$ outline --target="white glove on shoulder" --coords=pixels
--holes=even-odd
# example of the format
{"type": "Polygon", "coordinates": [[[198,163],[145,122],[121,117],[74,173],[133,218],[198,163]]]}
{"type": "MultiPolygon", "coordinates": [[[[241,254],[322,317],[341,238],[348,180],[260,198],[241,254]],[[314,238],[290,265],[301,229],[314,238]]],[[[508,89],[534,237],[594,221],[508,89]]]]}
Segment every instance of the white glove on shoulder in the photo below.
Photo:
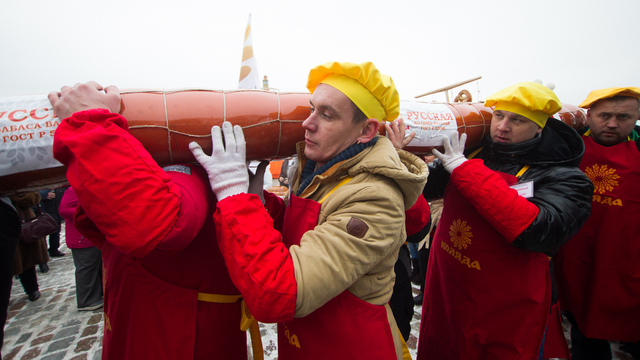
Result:
{"type": "Polygon", "coordinates": [[[450,142],[447,136],[443,136],[443,144],[445,151],[444,155],[434,148],[432,152],[443,164],[446,170],[450,173],[467,160],[464,154],[464,150],[467,137],[466,133],[463,133],[458,140],[457,134],[454,134],[450,142]]]}
{"type": "Polygon", "coordinates": [[[224,133],[224,146],[220,127],[216,126],[212,127],[211,131],[212,145],[213,148],[211,156],[207,156],[197,142],[190,142],[189,147],[195,158],[203,167],[207,171],[211,187],[216,196],[219,201],[229,196],[247,192],[249,185],[248,169],[246,163],[246,145],[242,128],[237,125],[232,127],[231,123],[225,121],[222,125],[222,130],[224,133]]]}

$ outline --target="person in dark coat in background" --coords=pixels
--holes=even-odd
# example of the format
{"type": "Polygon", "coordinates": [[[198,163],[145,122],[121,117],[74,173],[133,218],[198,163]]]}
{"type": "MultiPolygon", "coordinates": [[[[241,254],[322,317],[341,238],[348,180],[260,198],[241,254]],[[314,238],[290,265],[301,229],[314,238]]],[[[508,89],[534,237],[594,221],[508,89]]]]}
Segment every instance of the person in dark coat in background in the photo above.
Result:
{"type": "MultiPolygon", "coordinates": [[[[412,244],[417,244],[427,237],[431,227],[431,214],[430,207],[422,195],[420,196],[414,205],[405,212],[405,226],[407,234],[406,240],[399,250],[398,259],[394,266],[394,270],[396,277],[393,289],[393,294],[389,302],[393,314],[401,334],[405,342],[409,340],[411,328],[410,323],[414,314],[414,301],[412,293],[411,278],[411,269],[413,260],[410,256],[410,251],[409,246],[412,244]]],[[[405,139],[405,125],[403,117],[399,117],[396,121],[384,123],[387,131],[387,135],[395,148],[401,149],[407,145],[415,136],[415,132],[411,132],[405,139]]]]}
{"type": "MultiPolygon", "coordinates": [[[[60,235],[62,220],[63,220],[59,213],[59,208],[62,197],[67,188],[65,187],[39,191],[41,198],[42,210],[50,215],[58,223],[58,231],[49,235],[49,247],[48,251],[50,257],[60,257],[66,254],[59,251],[60,241],[60,235]]],[[[48,271],[48,266],[45,265],[40,267],[43,273],[48,271]]]]}
{"type": "MultiPolygon", "coordinates": [[[[47,263],[49,260],[46,243],[43,237],[35,242],[30,244],[20,241],[17,247],[14,268],[14,274],[19,275],[20,281],[30,301],[35,301],[40,298],[40,295],[35,266],[39,264],[47,263]]],[[[10,198],[18,213],[22,221],[33,219],[35,215],[31,207],[37,205],[40,201],[40,195],[36,192],[29,192],[11,196],[10,198]]]]}
{"type": "Polygon", "coordinates": [[[16,248],[20,237],[21,225],[20,219],[15,208],[8,197],[2,197],[0,200],[0,360],[2,359],[1,351],[4,337],[4,328],[7,318],[7,313],[13,278],[14,263],[16,252],[16,248]]]}
{"type": "Polygon", "coordinates": [[[411,266],[411,260],[408,247],[408,243],[418,243],[426,237],[430,228],[431,221],[429,205],[423,197],[420,197],[413,207],[406,211],[406,216],[405,225],[407,233],[406,243],[400,247],[398,259],[394,266],[394,271],[396,275],[392,296],[389,302],[390,306],[399,329],[405,342],[409,339],[411,328],[410,323],[414,314],[414,303],[410,278],[411,266]]]}
{"type": "Polygon", "coordinates": [[[288,158],[287,158],[283,161],[279,177],[278,179],[280,186],[284,186],[288,188],[289,188],[289,177],[288,172],[290,167],[292,160],[293,162],[292,157],[288,158]]]}

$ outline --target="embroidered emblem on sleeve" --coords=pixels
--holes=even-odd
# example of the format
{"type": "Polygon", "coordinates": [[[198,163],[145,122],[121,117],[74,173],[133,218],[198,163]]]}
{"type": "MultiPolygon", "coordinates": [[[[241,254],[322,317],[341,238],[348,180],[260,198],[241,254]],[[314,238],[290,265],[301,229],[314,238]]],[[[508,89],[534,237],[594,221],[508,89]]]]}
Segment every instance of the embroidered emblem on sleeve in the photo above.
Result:
{"type": "Polygon", "coordinates": [[[349,234],[358,238],[363,238],[367,232],[369,228],[364,221],[361,220],[357,218],[352,217],[349,221],[346,227],[346,229],[349,234]]]}

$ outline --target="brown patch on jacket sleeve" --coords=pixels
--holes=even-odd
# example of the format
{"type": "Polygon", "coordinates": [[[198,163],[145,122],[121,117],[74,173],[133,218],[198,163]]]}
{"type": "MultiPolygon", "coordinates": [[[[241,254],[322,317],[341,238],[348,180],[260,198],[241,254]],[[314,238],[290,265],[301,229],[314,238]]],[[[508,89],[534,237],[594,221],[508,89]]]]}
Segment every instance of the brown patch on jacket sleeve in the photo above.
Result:
{"type": "Polygon", "coordinates": [[[349,234],[358,238],[363,238],[367,232],[369,228],[364,221],[361,220],[357,218],[352,217],[348,223],[346,227],[346,229],[349,234]]]}

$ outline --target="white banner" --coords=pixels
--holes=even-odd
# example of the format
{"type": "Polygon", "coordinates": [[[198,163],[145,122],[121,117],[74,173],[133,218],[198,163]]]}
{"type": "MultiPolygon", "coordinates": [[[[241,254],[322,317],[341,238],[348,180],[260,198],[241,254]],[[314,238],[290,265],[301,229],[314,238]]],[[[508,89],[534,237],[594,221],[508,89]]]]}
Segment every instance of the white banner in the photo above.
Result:
{"type": "Polygon", "coordinates": [[[400,114],[404,119],[407,129],[406,136],[413,130],[416,134],[415,138],[406,146],[420,147],[429,146],[438,146],[442,145],[441,135],[447,135],[450,139],[455,132],[457,135],[457,124],[456,117],[448,106],[444,104],[430,103],[425,103],[413,101],[401,101],[400,106],[400,114]]]}
{"type": "Polygon", "coordinates": [[[58,118],[53,116],[53,111],[46,95],[30,95],[26,96],[0,97],[0,176],[29,171],[61,166],[63,165],[53,158],[52,147],[54,133],[59,124],[58,118]]]}

